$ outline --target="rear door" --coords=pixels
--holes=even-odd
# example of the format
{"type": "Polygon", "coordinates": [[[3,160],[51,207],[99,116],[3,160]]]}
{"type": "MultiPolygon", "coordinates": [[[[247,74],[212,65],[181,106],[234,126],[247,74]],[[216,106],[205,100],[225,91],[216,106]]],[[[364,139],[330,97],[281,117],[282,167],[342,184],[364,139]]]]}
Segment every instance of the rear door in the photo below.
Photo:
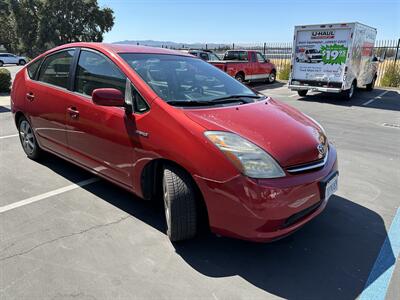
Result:
{"type": "Polygon", "coordinates": [[[58,153],[66,156],[68,155],[66,135],[65,118],[66,104],[72,93],[68,90],[71,70],[75,49],[67,49],[48,55],[41,65],[38,75],[32,74],[28,74],[34,76],[35,80],[27,80],[26,85],[26,93],[27,109],[31,123],[41,146],[58,153]]]}
{"type": "Polygon", "coordinates": [[[71,158],[83,165],[125,186],[132,187],[133,161],[136,135],[135,134],[135,120],[132,114],[127,114],[124,108],[99,106],[93,103],[91,97],[93,90],[100,88],[115,88],[125,94],[127,78],[122,72],[111,60],[101,53],[93,50],[81,49],[75,72],[74,89],[74,97],[70,97],[67,102],[67,135],[71,158]]]}

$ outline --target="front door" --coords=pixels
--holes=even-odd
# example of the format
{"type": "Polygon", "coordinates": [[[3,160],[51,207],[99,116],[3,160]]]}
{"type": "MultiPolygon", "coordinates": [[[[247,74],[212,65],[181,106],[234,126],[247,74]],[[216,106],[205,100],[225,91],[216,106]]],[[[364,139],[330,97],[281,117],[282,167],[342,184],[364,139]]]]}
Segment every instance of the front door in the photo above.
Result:
{"type": "Polygon", "coordinates": [[[92,102],[91,95],[93,90],[99,88],[117,88],[125,95],[126,77],[115,64],[101,53],[90,50],[81,50],[77,64],[74,88],[74,96],[69,99],[66,110],[67,137],[71,158],[81,164],[121,184],[131,188],[133,183],[132,177],[133,172],[135,119],[131,114],[127,114],[123,108],[115,107],[98,106],[92,102]]]}

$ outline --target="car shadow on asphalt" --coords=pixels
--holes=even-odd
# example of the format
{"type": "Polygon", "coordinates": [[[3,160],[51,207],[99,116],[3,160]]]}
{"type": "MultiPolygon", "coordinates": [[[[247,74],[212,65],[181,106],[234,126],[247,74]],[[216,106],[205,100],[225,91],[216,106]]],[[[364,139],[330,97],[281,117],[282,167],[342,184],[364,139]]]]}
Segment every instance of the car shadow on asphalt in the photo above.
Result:
{"type": "Polygon", "coordinates": [[[352,100],[346,100],[342,95],[333,93],[316,93],[308,94],[307,96],[298,98],[297,101],[315,102],[322,103],[326,103],[341,106],[345,106],[349,107],[356,106],[379,109],[395,111],[400,111],[400,94],[395,90],[386,90],[377,88],[370,92],[363,89],[358,89],[352,100]],[[374,99],[371,103],[365,104],[367,101],[374,99]],[[386,92],[382,97],[378,96],[385,92],[386,92]]]}
{"type": "MultiPolygon", "coordinates": [[[[208,277],[217,278],[239,276],[256,287],[274,295],[289,299],[354,299],[361,293],[387,234],[383,220],[377,213],[342,197],[332,196],[324,212],[295,233],[281,240],[272,243],[262,244],[215,236],[210,233],[204,233],[192,240],[174,244],[176,252],[189,265],[198,272],[208,277]]],[[[166,227],[162,206],[158,203],[141,200],[130,193],[106,181],[101,181],[82,187],[93,194],[163,233],[166,227]]],[[[82,169],[51,155],[40,162],[56,173],[75,183],[92,175],[82,169]]],[[[395,258],[392,252],[386,260],[387,264],[381,270],[380,275],[395,263],[395,258]]]]}

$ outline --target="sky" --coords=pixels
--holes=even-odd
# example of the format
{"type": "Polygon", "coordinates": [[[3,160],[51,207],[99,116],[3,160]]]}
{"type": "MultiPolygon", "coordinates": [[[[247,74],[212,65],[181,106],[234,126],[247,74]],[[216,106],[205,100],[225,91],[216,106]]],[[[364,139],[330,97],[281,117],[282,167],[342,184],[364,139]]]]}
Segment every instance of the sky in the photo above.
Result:
{"type": "Polygon", "coordinates": [[[98,0],[100,7],[109,7],[114,10],[115,24],[111,31],[105,34],[104,42],[114,42],[126,40],[148,40],[171,41],[182,43],[191,43],[196,42],[207,43],[232,43],[289,42],[293,37],[293,26],[300,25],[357,21],[377,28],[378,34],[376,39],[400,39],[400,0],[348,0],[308,0],[304,1],[286,0],[265,1],[261,0],[131,0],[98,0]]]}

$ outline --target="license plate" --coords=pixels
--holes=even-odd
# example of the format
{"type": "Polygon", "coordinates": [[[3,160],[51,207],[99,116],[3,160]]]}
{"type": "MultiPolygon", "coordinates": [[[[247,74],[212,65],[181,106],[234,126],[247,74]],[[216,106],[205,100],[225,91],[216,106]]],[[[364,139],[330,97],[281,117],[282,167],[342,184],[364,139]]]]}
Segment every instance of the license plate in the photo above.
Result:
{"type": "Polygon", "coordinates": [[[337,191],[338,187],[338,175],[336,175],[326,183],[325,192],[325,200],[327,200],[337,191]]]}

